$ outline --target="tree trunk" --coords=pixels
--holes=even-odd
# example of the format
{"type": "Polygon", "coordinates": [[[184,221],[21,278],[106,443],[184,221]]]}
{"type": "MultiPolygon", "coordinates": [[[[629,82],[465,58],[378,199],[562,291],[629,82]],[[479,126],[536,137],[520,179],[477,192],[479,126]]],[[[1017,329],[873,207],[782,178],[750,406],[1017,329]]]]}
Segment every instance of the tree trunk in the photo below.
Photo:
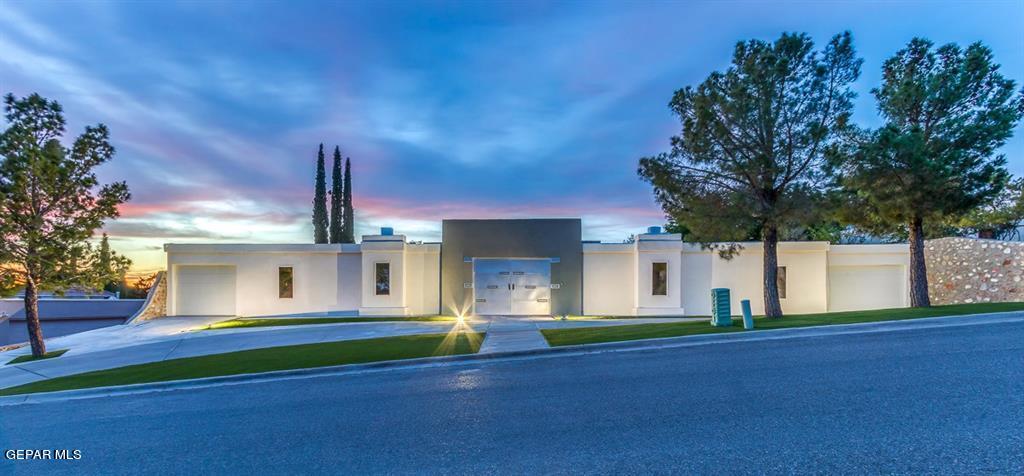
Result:
{"type": "Polygon", "coordinates": [[[924,252],[924,243],[923,220],[919,217],[914,217],[909,225],[910,268],[909,273],[909,279],[911,307],[930,307],[930,303],[928,287],[926,262],[924,252]]]}
{"type": "Polygon", "coordinates": [[[781,318],[783,314],[782,312],[777,281],[778,277],[778,259],[777,255],[778,231],[774,224],[764,227],[763,241],[764,255],[763,253],[764,302],[765,316],[769,318],[781,318]]]}
{"type": "Polygon", "coordinates": [[[33,278],[29,277],[26,284],[24,301],[27,329],[33,356],[38,357],[44,356],[46,352],[38,312],[38,297],[36,284],[33,278]]]}

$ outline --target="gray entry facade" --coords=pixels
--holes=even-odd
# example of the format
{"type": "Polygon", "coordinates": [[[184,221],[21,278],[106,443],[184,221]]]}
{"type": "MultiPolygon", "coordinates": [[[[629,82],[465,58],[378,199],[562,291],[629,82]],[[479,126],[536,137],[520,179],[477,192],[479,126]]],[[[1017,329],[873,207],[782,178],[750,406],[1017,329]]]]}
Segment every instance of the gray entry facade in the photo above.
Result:
{"type": "Polygon", "coordinates": [[[582,314],[582,232],[580,219],[471,219],[467,220],[443,220],[441,252],[441,312],[447,315],[472,314],[478,310],[488,314],[528,315],[547,314],[582,314]],[[548,291],[539,288],[549,283],[548,291]]]}

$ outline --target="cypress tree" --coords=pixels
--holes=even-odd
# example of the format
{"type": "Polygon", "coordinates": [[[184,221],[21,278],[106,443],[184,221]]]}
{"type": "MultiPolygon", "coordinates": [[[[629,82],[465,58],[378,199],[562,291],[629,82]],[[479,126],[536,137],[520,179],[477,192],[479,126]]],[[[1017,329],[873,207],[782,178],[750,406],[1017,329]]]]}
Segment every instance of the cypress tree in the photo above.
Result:
{"type": "Polygon", "coordinates": [[[343,196],[341,170],[341,157],[339,148],[336,146],[334,151],[332,169],[332,184],[330,202],[330,243],[343,243],[345,236],[343,230],[343,224],[344,220],[342,202],[343,196]]]}
{"type": "Polygon", "coordinates": [[[328,243],[328,219],[326,205],[326,195],[325,170],[323,144],[321,143],[319,148],[315,180],[315,190],[313,202],[313,213],[312,217],[314,230],[314,243],[328,243]]]}
{"type": "Polygon", "coordinates": [[[343,242],[350,243],[354,243],[354,213],[352,195],[352,189],[350,159],[346,158],[344,175],[343,194],[342,204],[344,209],[343,242]]]}

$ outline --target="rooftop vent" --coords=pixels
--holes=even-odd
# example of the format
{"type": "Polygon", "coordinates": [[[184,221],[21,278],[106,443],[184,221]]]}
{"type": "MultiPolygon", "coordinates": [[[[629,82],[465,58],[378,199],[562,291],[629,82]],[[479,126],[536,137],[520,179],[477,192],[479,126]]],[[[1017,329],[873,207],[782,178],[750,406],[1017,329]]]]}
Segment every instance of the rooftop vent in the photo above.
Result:
{"type": "Polygon", "coordinates": [[[662,230],[660,226],[651,226],[647,228],[647,234],[659,234],[663,231],[662,230]]]}
{"type": "Polygon", "coordinates": [[[394,231],[392,227],[381,227],[380,230],[380,235],[385,236],[390,236],[394,235],[394,231]]]}

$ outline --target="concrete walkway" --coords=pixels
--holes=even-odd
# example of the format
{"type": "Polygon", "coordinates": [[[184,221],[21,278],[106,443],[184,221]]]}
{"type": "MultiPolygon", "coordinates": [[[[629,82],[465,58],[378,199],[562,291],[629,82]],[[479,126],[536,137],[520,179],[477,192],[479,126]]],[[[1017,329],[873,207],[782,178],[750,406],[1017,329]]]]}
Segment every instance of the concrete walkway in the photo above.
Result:
{"type": "Polygon", "coordinates": [[[548,348],[548,344],[540,332],[536,322],[531,319],[501,316],[493,316],[486,329],[486,337],[481,346],[479,353],[491,353],[530,350],[548,348]]]}
{"type": "Polygon", "coordinates": [[[540,329],[549,329],[614,326],[641,324],[695,321],[706,321],[706,318],[639,318],[617,319],[580,319],[564,320],[542,317],[491,316],[486,329],[486,337],[479,352],[483,354],[488,353],[520,351],[550,348],[548,343],[541,333],[540,329]]]}

